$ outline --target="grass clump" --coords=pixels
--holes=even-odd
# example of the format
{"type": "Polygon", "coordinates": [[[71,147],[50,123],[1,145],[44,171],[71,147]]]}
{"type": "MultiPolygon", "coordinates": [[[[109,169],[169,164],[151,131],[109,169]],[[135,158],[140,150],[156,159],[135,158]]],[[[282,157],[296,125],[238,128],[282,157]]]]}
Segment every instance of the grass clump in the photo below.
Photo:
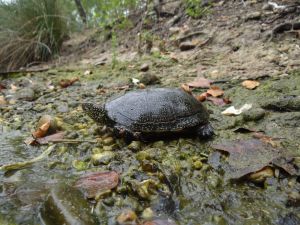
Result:
{"type": "Polygon", "coordinates": [[[9,3],[0,0],[0,70],[6,70],[6,71],[18,69],[32,63],[44,61],[48,60],[52,56],[58,53],[64,39],[68,33],[67,26],[67,21],[62,12],[62,2],[59,0],[15,0],[9,3]]]}
{"type": "Polygon", "coordinates": [[[210,12],[210,6],[205,6],[202,4],[202,0],[185,0],[186,12],[189,16],[195,19],[198,19],[207,14],[210,12]]]}

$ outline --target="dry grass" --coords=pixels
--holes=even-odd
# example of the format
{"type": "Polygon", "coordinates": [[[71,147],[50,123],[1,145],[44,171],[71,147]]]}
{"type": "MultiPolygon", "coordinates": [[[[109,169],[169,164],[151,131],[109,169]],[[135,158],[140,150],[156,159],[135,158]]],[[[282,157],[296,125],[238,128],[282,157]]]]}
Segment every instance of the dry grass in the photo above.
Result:
{"type": "Polygon", "coordinates": [[[17,0],[10,4],[0,1],[0,69],[8,71],[15,70],[33,63],[45,61],[59,52],[62,42],[67,33],[67,22],[66,18],[62,16],[61,7],[62,3],[58,0],[17,0]]]}

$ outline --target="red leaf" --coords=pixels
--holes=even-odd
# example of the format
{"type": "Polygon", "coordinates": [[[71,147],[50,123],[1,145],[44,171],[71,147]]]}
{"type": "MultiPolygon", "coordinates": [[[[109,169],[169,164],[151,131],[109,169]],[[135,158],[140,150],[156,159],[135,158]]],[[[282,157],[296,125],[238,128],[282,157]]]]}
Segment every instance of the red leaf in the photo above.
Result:
{"type": "Polygon", "coordinates": [[[100,193],[114,188],[118,185],[119,177],[118,173],[114,171],[107,171],[105,172],[94,172],[88,173],[79,178],[75,185],[75,187],[76,187],[82,190],[87,197],[88,198],[94,198],[100,193]]]}

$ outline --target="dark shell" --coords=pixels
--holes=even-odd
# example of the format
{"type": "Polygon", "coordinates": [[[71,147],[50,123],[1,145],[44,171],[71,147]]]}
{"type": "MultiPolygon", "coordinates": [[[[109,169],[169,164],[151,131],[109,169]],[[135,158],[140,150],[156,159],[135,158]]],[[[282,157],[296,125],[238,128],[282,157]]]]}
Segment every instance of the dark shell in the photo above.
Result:
{"type": "Polygon", "coordinates": [[[179,89],[157,88],[155,89],[148,89],[129,92],[124,95],[113,100],[105,104],[105,108],[110,119],[119,125],[124,126],[128,129],[134,132],[136,131],[143,132],[163,132],[167,131],[174,132],[208,123],[209,114],[208,113],[204,106],[191,95],[179,89]]]}

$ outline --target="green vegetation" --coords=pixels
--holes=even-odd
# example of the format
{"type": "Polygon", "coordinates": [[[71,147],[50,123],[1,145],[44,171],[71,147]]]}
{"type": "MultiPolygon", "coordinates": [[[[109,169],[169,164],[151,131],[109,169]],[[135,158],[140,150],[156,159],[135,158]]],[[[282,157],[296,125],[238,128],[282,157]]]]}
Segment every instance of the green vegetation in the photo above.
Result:
{"type": "Polygon", "coordinates": [[[29,63],[44,61],[48,59],[59,51],[62,43],[68,32],[66,18],[62,16],[61,3],[57,0],[17,0],[11,3],[6,3],[0,0],[0,68],[10,70],[16,69],[20,67],[25,66],[29,63]]]}
{"type": "Polygon", "coordinates": [[[211,6],[203,6],[202,4],[202,0],[185,0],[186,8],[186,13],[191,17],[195,19],[196,19],[200,18],[208,13],[209,13],[210,7],[211,6]]]}

